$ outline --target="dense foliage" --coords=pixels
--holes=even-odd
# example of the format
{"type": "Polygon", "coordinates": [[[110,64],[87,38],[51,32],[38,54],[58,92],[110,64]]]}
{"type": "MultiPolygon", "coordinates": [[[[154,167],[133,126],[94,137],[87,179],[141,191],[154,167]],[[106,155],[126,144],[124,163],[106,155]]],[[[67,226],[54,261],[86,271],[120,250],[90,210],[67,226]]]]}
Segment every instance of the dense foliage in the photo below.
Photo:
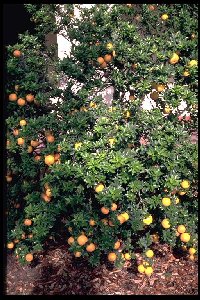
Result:
{"type": "Polygon", "coordinates": [[[41,249],[48,238],[63,233],[62,224],[72,252],[77,256],[87,257],[90,263],[96,265],[104,254],[119,267],[126,260],[135,259],[135,251],[139,249],[144,252],[144,260],[149,263],[149,268],[140,267],[138,272],[144,272],[148,275],[152,273],[153,258],[150,246],[158,241],[167,243],[174,247],[184,247],[189,250],[190,258],[194,257],[191,248],[197,249],[197,184],[198,180],[197,159],[197,144],[191,142],[191,135],[197,128],[197,100],[198,86],[197,49],[198,45],[197,28],[197,6],[186,4],[161,5],[133,4],[115,5],[99,4],[89,9],[81,9],[80,19],[73,16],[73,5],[67,3],[63,12],[59,5],[30,5],[26,6],[36,24],[36,33],[33,37],[26,33],[20,35],[19,44],[8,47],[7,68],[8,72],[7,89],[8,108],[7,125],[7,163],[8,235],[9,249],[13,247],[21,262],[33,260],[31,255],[41,249]],[[61,61],[55,59],[54,50],[45,47],[45,36],[49,31],[60,32],[63,28],[67,28],[68,38],[72,44],[70,56],[61,61]],[[99,92],[110,86],[114,87],[112,107],[103,101],[99,92]],[[146,95],[151,98],[152,110],[144,109],[143,104],[146,95]],[[57,88],[56,82],[65,78],[66,86],[61,89],[57,88]],[[183,113],[181,105],[184,100],[187,105],[187,115],[183,113]],[[54,81],[48,70],[49,65],[54,68],[54,81]],[[54,104],[50,100],[57,96],[58,102],[54,104]],[[26,125],[20,125],[20,120],[26,120],[26,125]],[[14,50],[19,50],[20,54],[15,56],[14,50]],[[55,15],[59,16],[58,20],[53,19],[55,15]],[[26,101],[19,101],[20,97],[26,101]]]}

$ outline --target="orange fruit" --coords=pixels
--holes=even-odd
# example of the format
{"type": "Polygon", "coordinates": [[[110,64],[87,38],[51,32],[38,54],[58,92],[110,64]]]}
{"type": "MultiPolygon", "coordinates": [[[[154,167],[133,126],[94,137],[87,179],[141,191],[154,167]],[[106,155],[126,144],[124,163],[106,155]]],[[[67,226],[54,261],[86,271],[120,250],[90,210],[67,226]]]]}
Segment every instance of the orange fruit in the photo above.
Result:
{"type": "Polygon", "coordinates": [[[177,237],[181,235],[180,234],[177,230],[175,233],[175,234],[177,237]]]}
{"type": "Polygon", "coordinates": [[[114,211],[117,209],[117,204],[113,203],[112,202],[111,210],[114,211]]]}
{"type": "Polygon", "coordinates": [[[33,254],[29,253],[27,254],[26,254],[25,258],[27,262],[29,262],[33,261],[33,254]]]}
{"type": "Polygon", "coordinates": [[[96,222],[92,219],[90,219],[89,223],[91,226],[95,226],[96,222]]]}
{"type": "Polygon", "coordinates": [[[54,156],[55,161],[58,161],[60,158],[60,154],[59,153],[55,153],[54,156]]]}
{"type": "Polygon", "coordinates": [[[109,209],[105,207],[103,207],[102,206],[101,211],[103,214],[108,214],[109,213],[109,209]]]}
{"type": "Polygon", "coordinates": [[[13,249],[14,247],[14,243],[13,242],[9,242],[8,244],[7,242],[7,248],[9,249],[13,249]]]}
{"type": "Polygon", "coordinates": [[[99,192],[103,191],[104,187],[105,188],[103,184],[101,183],[97,184],[97,186],[95,188],[95,192],[99,193],[99,192]]]}
{"type": "Polygon", "coordinates": [[[23,138],[18,138],[17,141],[18,146],[19,145],[23,145],[25,141],[23,138]]]}
{"type": "Polygon", "coordinates": [[[33,147],[32,146],[28,146],[27,152],[30,153],[34,152],[33,151],[33,147]]]}
{"type": "Polygon", "coordinates": [[[20,204],[18,202],[15,206],[15,208],[18,208],[16,209],[20,208],[20,204]]]}
{"type": "Polygon", "coordinates": [[[170,206],[171,202],[170,198],[168,198],[164,197],[163,199],[162,197],[162,202],[163,206],[168,207],[166,206],[170,206]]]}
{"type": "Polygon", "coordinates": [[[37,147],[39,145],[39,141],[35,140],[36,141],[32,140],[31,139],[31,143],[30,143],[32,147],[37,147]]]}
{"type": "Polygon", "coordinates": [[[8,183],[12,181],[12,176],[8,176],[7,174],[6,179],[6,180],[8,183]]]}
{"type": "Polygon", "coordinates": [[[180,237],[181,241],[187,243],[190,239],[190,234],[185,232],[181,234],[180,237]]]}
{"type": "Polygon", "coordinates": [[[154,11],[155,10],[155,6],[153,5],[149,5],[148,7],[150,11],[154,11]]]}
{"type": "Polygon", "coordinates": [[[51,189],[48,188],[48,190],[47,188],[45,194],[49,197],[53,196],[52,195],[51,189]]]}
{"type": "Polygon", "coordinates": [[[189,256],[190,260],[194,261],[195,260],[195,256],[193,255],[191,255],[189,256]]]}
{"type": "Polygon", "coordinates": [[[96,248],[96,247],[94,243],[89,243],[91,244],[87,245],[86,250],[89,252],[93,252],[96,248]]]}
{"type": "Polygon", "coordinates": [[[154,91],[150,94],[150,98],[153,100],[157,100],[159,97],[159,93],[155,91],[154,91]]]}
{"type": "Polygon", "coordinates": [[[147,253],[145,253],[148,258],[152,258],[154,256],[154,252],[150,249],[145,252],[147,253]]]}
{"type": "Polygon", "coordinates": [[[24,126],[28,123],[24,120],[20,120],[19,124],[21,125],[19,126],[24,126]]]}
{"type": "Polygon", "coordinates": [[[108,259],[110,262],[114,262],[117,258],[116,254],[113,252],[112,252],[108,254],[108,259]]]}
{"type": "Polygon", "coordinates": [[[107,43],[106,48],[107,50],[112,51],[113,49],[113,44],[111,43],[107,43]]]}
{"type": "Polygon", "coordinates": [[[22,233],[21,238],[22,239],[26,239],[26,237],[25,233],[22,233]]]}
{"type": "Polygon", "coordinates": [[[101,68],[103,69],[107,67],[107,63],[105,62],[101,64],[100,67],[101,68]]]}
{"type": "Polygon", "coordinates": [[[161,92],[165,89],[165,85],[163,84],[157,84],[156,86],[156,90],[159,92],[161,92]]]}
{"type": "Polygon", "coordinates": [[[119,219],[120,224],[122,224],[127,221],[125,219],[121,214],[117,216],[118,221],[119,219]]]}
{"type": "Polygon", "coordinates": [[[19,243],[19,239],[15,239],[14,242],[15,244],[19,243]]]}
{"type": "Polygon", "coordinates": [[[104,61],[108,63],[112,61],[112,55],[108,54],[107,53],[104,57],[104,61]]]}
{"type": "Polygon", "coordinates": [[[12,101],[17,101],[17,95],[15,93],[11,93],[9,96],[9,100],[12,101]]]}
{"type": "Polygon", "coordinates": [[[35,161],[38,161],[42,158],[41,157],[40,155],[36,155],[34,158],[35,161]]]}
{"type": "Polygon", "coordinates": [[[114,226],[115,226],[111,220],[108,221],[109,226],[113,227],[114,226]]]}
{"type": "Polygon", "coordinates": [[[68,238],[68,243],[69,245],[73,244],[75,240],[74,239],[72,236],[68,238]]]}
{"type": "Polygon", "coordinates": [[[178,232],[182,234],[182,233],[186,232],[186,229],[184,225],[179,225],[177,229],[178,232]]]}
{"type": "Polygon", "coordinates": [[[18,129],[14,129],[13,131],[13,135],[16,136],[20,135],[19,134],[19,130],[18,129]]]}
{"type": "Polygon", "coordinates": [[[168,19],[169,18],[167,14],[163,14],[161,17],[162,20],[164,21],[168,19]]]}
{"type": "Polygon", "coordinates": [[[130,102],[131,101],[135,100],[135,96],[134,95],[130,95],[129,98],[130,102]]]}
{"type": "Polygon", "coordinates": [[[71,232],[72,232],[72,227],[68,227],[68,231],[71,232]]]}
{"type": "Polygon", "coordinates": [[[196,249],[194,248],[189,248],[189,250],[188,250],[190,255],[194,255],[196,253],[196,249]]]}
{"type": "Polygon", "coordinates": [[[17,103],[19,106],[23,106],[27,103],[26,102],[23,98],[19,98],[17,101],[17,103]]]}
{"type": "Polygon", "coordinates": [[[138,265],[138,272],[140,273],[144,273],[145,271],[145,266],[144,268],[143,264],[139,264],[141,265],[138,265]]]}
{"type": "Polygon", "coordinates": [[[32,220],[28,219],[25,219],[24,221],[24,225],[29,226],[32,224],[32,220]]]}
{"type": "Polygon", "coordinates": [[[153,272],[153,268],[151,266],[147,266],[149,267],[146,267],[144,271],[147,276],[150,276],[153,272]]]}
{"type": "Polygon", "coordinates": [[[55,160],[53,155],[48,155],[46,156],[45,157],[45,164],[50,165],[54,164],[55,160]]]}
{"type": "Polygon", "coordinates": [[[53,143],[55,139],[53,135],[48,135],[46,138],[46,139],[49,143],[53,143]]]}
{"type": "Polygon", "coordinates": [[[22,53],[21,52],[20,50],[14,50],[13,52],[13,56],[16,57],[20,57],[22,53]]]}
{"type": "Polygon", "coordinates": [[[170,228],[170,226],[169,219],[165,218],[166,219],[163,219],[161,223],[164,228],[166,229],[170,228]]]}
{"type": "Polygon", "coordinates": [[[34,100],[34,95],[30,94],[27,94],[26,97],[27,102],[33,102],[34,100]]]}
{"type": "Polygon", "coordinates": [[[129,253],[125,253],[124,256],[126,260],[131,260],[131,255],[129,253]]]}
{"type": "Polygon", "coordinates": [[[126,213],[122,213],[121,215],[125,220],[126,222],[129,218],[129,217],[128,213],[124,212],[126,213]]]}
{"type": "Polygon", "coordinates": [[[100,65],[104,63],[105,62],[103,57],[99,57],[98,56],[97,61],[100,65]]]}
{"type": "Polygon", "coordinates": [[[45,194],[43,193],[42,192],[41,197],[45,202],[50,202],[51,200],[52,199],[45,194]]]}
{"type": "Polygon", "coordinates": [[[119,239],[116,243],[115,241],[114,248],[116,250],[118,250],[119,249],[121,245],[119,239]]]}
{"type": "Polygon", "coordinates": [[[33,238],[33,234],[29,234],[28,237],[29,239],[33,238]]]}
{"type": "Polygon", "coordinates": [[[108,219],[104,218],[105,219],[101,219],[101,221],[104,225],[108,225],[108,219]]]}
{"type": "Polygon", "coordinates": [[[77,251],[74,253],[75,257],[80,257],[81,256],[81,252],[79,251],[77,251]]]}
{"type": "Polygon", "coordinates": [[[85,245],[87,243],[88,239],[83,233],[82,235],[80,235],[77,239],[77,243],[81,246],[85,245]]]}

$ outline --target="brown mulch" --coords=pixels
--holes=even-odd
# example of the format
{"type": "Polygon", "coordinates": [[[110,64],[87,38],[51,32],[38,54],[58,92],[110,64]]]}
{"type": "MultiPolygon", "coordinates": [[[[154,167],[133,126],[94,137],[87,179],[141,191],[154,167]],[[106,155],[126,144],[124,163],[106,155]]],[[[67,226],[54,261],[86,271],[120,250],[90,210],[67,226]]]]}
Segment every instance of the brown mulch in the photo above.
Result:
{"type": "MultiPolygon", "coordinates": [[[[7,258],[7,283],[5,289],[6,295],[198,295],[198,262],[189,260],[186,256],[172,253],[167,245],[163,245],[157,244],[154,248],[155,255],[154,272],[150,278],[137,272],[137,266],[135,262],[126,262],[122,269],[118,269],[106,262],[98,267],[90,267],[84,258],[74,258],[72,254],[68,252],[66,245],[54,245],[42,254],[38,255],[31,265],[21,266],[13,255],[9,254],[7,258]]],[[[138,252],[137,256],[138,262],[141,256],[138,252]]]]}

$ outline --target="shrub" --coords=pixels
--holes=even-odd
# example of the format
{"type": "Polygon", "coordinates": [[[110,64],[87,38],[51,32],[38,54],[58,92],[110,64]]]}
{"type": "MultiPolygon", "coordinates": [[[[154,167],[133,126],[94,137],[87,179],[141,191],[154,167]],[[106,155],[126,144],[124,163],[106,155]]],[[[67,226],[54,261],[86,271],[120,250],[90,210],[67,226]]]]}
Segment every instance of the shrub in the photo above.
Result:
{"type": "Polygon", "coordinates": [[[184,246],[197,248],[197,145],[191,142],[191,134],[197,127],[197,6],[188,4],[152,5],[143,4],[121,5],[113,5],[109,10],[107,5],[100,4],[90,9],[81,9],[81,19],[72,18],[73,5],[68,4],[63,13],[58,6],[44,5],[27,5],[28,9],[37,20],[36,36],[21,35],[21,43],[8,47],[8,77],[7,94],[16,93],[17,97],[24,98],[28,94],[34,95],[34,100],[39,102],[40,106],[28,102],[23,106],[18,106],[15,100],[8,103],[7,133],[8,145],[7,173],[8,189],[8,241],[20,240],[15,246],[15,252],[23,263],[28,253],[35,253],[40,250],[48,238],[60,233],[60,225],[64,222],[66,243],[76,257],[85,256],[92,265],[100,264],[100,258],[105,255],[109,261],[121,266],[125,260],[135,259],[135,252],[140,249],[146,262],[145,274],[152,274],[153,257],[145,254],[156,241],[165,242],[174,248],[184,246]],[[51,63],[50,54],[44,47],[44,36],[50,28],[59,31],[65,24],[72,46],[70,56],[54,63],[58,78],[67,77],[66,87],[61,90],[48,82],[46,66],[51,63]],[[110,86],[114,87],[112,106],[108,106],[97,93],[110,86]],[[60,23],[51,25],[52,20],[47,23],[45,16],[53,9],[60,13],[60,23]],[[150,110],[141,108],[146,94],[154,99],[154,108],[150,110]],[[180,108],[181,101],[186,101],[189,117],[182,116],[180,108]],[[12,53],[16,49],[22,51],[22,56],[14,58],[12,53]],[[178,225],[184,225],[187,231],[181,234],[177,231],[178,225]],[[30,148],[31,141],[40,141],[40,146],[30,148]],[[54,97],[60,97],[58,103],[54,105],[49,100],[54,97]],[[18,122],[24,118],[28,124],[20,127],[18,122]],[[17,145],[17,137],[21,137],[25,142],[21,145],[17,145]],[[19,129],[19,135],[15,136],[11,131],[15,128],[19,129]],[[30,226],[23,225],[26,218],[32,221],[30,226]],[[19,92],[13,91],[16,84],[20,86],[19,92]],[[78,86],[78,90],[74,90],[74,84],[78,86]],[[9,183],[8,175],[13,178],[9,183]]]}

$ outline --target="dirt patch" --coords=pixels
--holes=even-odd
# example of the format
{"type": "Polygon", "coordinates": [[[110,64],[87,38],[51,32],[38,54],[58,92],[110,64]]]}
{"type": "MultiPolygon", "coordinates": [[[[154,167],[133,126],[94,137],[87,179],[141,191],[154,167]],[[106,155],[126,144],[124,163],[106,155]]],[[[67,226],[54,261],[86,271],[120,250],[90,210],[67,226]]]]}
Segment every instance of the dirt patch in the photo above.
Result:
{"type": "MultiPolygon", "coordinates": [[[[94,268],[88,265],[87,261],[83,258],[75,258],[72,254],[68,252],[66,245],[57,245],[37,256],[33,263],[27,266],[21,266],[15,257],[8,255],[7,270],[7,283],[5,288],[7,295],[198,295],[198,261],[191,261],[185,256],[176,253],[172,253],[167,245],[155,245],[154,251],[155,255],[154,271],[153,275],[149,278],[142,274],[138,274],[137,269],[137,265],[133,260],[133,264],[127,261],[122,269],[117,269],[110,264],[105,262],[99,267],[94,268]]],[[[140,255],[138,252],[137,256],[138,262],[140,259],[140,255]]]]}

